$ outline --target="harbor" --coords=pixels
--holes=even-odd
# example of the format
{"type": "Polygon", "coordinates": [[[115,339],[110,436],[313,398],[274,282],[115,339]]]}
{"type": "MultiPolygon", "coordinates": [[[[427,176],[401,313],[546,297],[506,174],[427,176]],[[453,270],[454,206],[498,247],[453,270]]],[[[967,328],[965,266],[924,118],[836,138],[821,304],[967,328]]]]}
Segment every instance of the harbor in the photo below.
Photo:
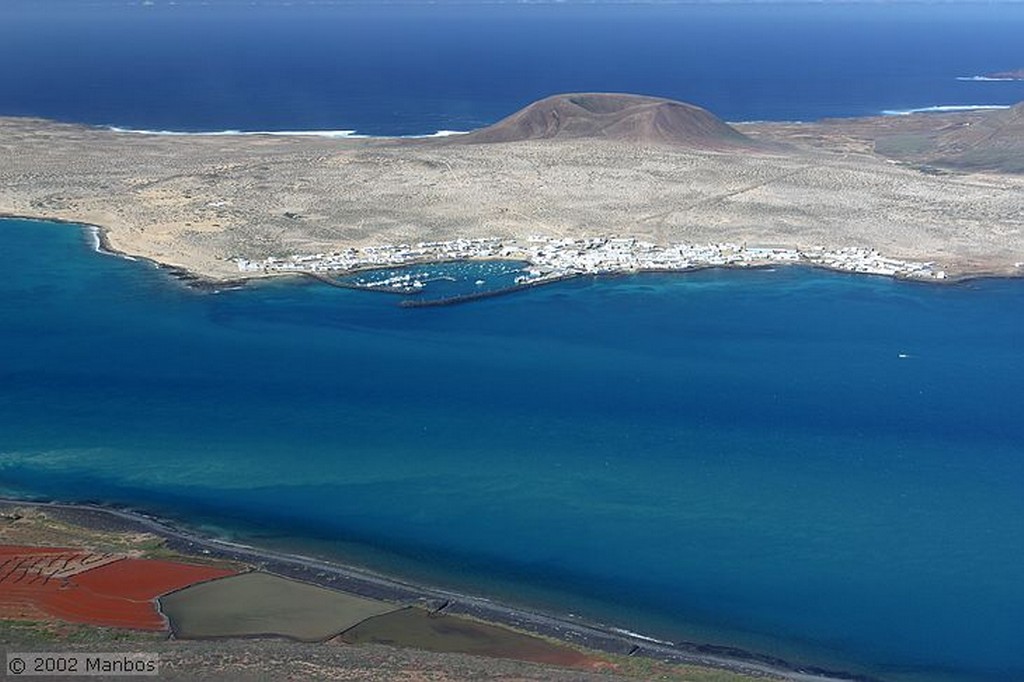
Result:
{"type": "Polygon", "coordinates": [[[393,268],[445,263],[474,262],[500,264],[501,286],[487,286],[486,279],[474,279],[475,290],[425,302],[408,302],[412,307],[466,301],[584,275],[603,275],[648,272],[680,272],[716,267],[743,268],[801,264],[839,271],[925,281],[945,281],[946,273],[932,262],[903,260],[886,256],[874,249],[853,246],[831,251],[822,247],[805,249],[765,247],[734,243],[684,244],[661,245],[630,237],[558,238],[533,235],[522,241],[493,238],[462,239],[345,249],[335,252],[272,257],[262,260],[234,259],[242,273],[282,274],[303,273],[344,287],[416,295],[433,282],[452,279],[427,269],[401,272],[393,268]],[[373,275],[341,280],[342,276],[364,273],[369,270],[373,275]],[[521,264],[513,271],[509,264],[521,264]],[[512,271],[515,278],[507,282],[512,271]]]}

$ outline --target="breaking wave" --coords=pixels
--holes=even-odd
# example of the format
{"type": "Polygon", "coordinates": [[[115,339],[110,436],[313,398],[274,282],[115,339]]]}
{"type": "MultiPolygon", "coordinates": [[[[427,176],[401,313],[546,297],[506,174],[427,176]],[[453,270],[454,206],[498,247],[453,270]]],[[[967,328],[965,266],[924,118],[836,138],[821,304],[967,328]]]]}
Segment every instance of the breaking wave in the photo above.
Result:
{"type": "Polygon", "coordinates": [[[609,627],[610,630],[618,634],[656,644],[670,646],[675,646],[673,642],[659,639],[642,634],[626,629],[614,627],[609,627]]]}
{"type": "Polygon", "coordinates": [[[1008,82],[1023,80],[1018,78],[1004,77],[996,77],[976,75],[974,76],[960,76],[955,79],[959,81],[982,82],[1008,82]]]}
{"type": "Polygon", "coordinates": [[[138,129],[113,126],[107,126],[112,132],[160,136],[274,136],[297,137],[318,137],[338,139],[391,139],[395,138],[410,139],[419,139],[451,136],[464,134],[469,131],[441,130],[429,134],[388,136],[377,136],[361,134],[354,130],[306,130],[284,131],[250,131],[232,130],[210,131],[182,131],[138,129]]]}
{"type": "Polygon", "coordinates": [[[930,113],[957,112],[981,110],[1006,109],[1011,108],[1011,105],[1004,105],[989,104],[985,105],[941,105],[917,108],[893,110],[883,110],[883,115],[894,116],[909,115],[919,113],[930,113]]]}

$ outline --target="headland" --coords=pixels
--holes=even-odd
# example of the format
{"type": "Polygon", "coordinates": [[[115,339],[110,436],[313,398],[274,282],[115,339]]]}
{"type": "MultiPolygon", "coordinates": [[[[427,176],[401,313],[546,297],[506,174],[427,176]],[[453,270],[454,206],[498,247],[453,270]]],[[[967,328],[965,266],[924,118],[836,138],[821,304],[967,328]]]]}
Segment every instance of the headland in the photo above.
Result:
{"type": "Polygon", "coordinates": [[[546,98],[488,128],[468,134],[428,139],[340,139],[295,135],[149,135],[23,118],[0,118],[4,162],[0,167],[0,214],[72,221],[101,226],[110,250],[148,259],[212,282],[301,271],[339,271],[448,257],[516,257],[530,262],[541,278],[585,273],[675,269],[797,261],[845,270],[935,280],[985,275],[1024,275],[1024,177],[1018,152],[1024,105],[1004,110],[824,121],[811,124],[762,123],[729,125],[700,107],[652,97],[583,93],[546,98]]]}

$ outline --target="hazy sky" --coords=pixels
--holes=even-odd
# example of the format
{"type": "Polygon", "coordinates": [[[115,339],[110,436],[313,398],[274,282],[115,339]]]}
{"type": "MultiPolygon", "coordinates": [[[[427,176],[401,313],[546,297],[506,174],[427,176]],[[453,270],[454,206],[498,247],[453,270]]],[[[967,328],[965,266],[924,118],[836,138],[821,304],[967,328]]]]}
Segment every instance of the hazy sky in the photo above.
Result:
{"type": "Polygon", "coordinates": [[[476,5],[499,4],[572,4],[578,5],[599,4],[763,4],[778,3],[801,4],[926,4],[930,3],[949,4],[997,4],[1009,2],[1020,3],[1024,0],[0,0],[5,5],[51,5],[86,6],[137,5],[146,6],[199,5],[271,6],[336,5],[394,5],[469,4],[476,5]]]}

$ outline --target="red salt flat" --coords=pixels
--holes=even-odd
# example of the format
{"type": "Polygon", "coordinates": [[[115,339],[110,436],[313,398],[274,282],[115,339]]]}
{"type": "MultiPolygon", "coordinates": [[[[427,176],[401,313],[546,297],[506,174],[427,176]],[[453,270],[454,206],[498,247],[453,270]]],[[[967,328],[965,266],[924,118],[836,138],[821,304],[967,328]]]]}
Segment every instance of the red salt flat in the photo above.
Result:
{"type": "Polygon", "coordinates": [[[66,589],[52,589],[41,591],[36,597],[41,609],[51,616],[64,620],[113,627],[120,627],[136,629],[161,630],[165,628],[165,620],[156,610],[152,601],[133,601],[114,596],[92,593],[87,589],[79,587],[70,587],[66,589]]]}
{"type": "Polygon", "coordinates": [[[236,571],[162,560],[132,559],[125,559],[77,574],[72,578],[73,582],[94,592],[113,595],[127,599],[150,599],[193,584],[227,576],[234,575],[236,571]]]}
{"type": "Polygon", "coordinates": [[[68,548],[43,548],[0,545],[0,617],[39,619],[41,615],[68,621],[115,627],[154,630],[166,629],[166,621],[156,608],[156,597],[196,583],[235,574],[235,571],[171,561],[119,558],[68,548]]]}

